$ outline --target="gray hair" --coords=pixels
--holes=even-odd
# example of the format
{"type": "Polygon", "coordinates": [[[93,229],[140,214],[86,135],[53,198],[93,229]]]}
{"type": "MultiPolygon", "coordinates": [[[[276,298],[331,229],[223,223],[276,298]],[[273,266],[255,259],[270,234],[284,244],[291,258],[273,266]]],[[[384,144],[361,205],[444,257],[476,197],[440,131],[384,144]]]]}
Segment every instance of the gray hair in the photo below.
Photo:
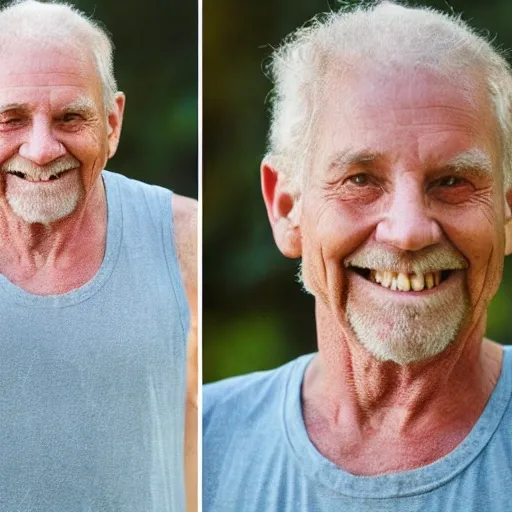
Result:
{"type": "Polygon", "coordinates": [[[468,70],[482,74],[499,127],[503,178],[506,186],[512,186],[512,76],[510,67],[505,59],[484,36],[480,35],[457,16],[442,13],[430,8],[408,8],[387,0],[345,7],[338,11],[314,18],[309,24],[291,34],[274,53],[270,62],[269,71],[275,85],[272,97],[272,115],[266,160],[291,180],[301,176],[311,160],[315,123],[324,95],[327,74],[335,62],[336,69],[343,73],[358,66],[371,64],[373,69],[392,70],[407,66],[417,69],[429,69],[461,85],[461,94],[469,83],[468,70]]]}
{"type": "Polygon", "coordinates": [[[63,41],[71,51],[75,51],[82,55],[91,54],[97,69],[103,90],[104,107],[108,113],[114,108],[115,98],[117,87],[113,67],[113,46],[108,33],[100,24],[90,18],[70,4],[55,2],[44,3],[34,0],[16,0],[0,10],[0,51],[13,40],[17,44],[21,41],[32,41],[37,43],[40,47],[46,45],[50,46],[63,41]]]}

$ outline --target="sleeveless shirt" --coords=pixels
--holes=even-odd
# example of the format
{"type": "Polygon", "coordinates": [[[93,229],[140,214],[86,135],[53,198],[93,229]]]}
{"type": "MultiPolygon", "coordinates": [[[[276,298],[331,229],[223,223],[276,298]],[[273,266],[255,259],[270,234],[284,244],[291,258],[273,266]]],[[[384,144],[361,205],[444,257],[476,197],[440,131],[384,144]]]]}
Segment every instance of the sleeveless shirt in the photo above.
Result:
{"type": "Polygon", "coordinates": [[[107,202],[107,226],[106,249],[101,267],[91,280],[79,288],[61,295],[37,296],[26,292],[0,275],[0,510],[12,512],[184,512],[183,455],[186,333],[188,328],[188,308],[174,245],[171,206],[171,191],[103,171],[107,202]]]}
{"type": "Polygon", "coordinates": [[[505,347],[501,375],[482,414],[468,435],[454,450],[431,464],[412,470],[374,476],[357,476],[342,470],[320,453],[309,439],[302,415],[301,390],[304,373],[313,356],[304,356],[275,370],[233,378],[206,386],[203,392],[203,512],[474,512],[509,512],[512,508],[512,347],[505,347]]]}

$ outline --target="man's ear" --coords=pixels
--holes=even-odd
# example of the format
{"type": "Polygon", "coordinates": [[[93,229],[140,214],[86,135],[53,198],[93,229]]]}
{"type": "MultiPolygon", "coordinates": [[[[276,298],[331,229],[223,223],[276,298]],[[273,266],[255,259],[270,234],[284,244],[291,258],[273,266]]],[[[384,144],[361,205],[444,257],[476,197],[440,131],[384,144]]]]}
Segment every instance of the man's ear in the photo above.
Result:
{"type": "Polygon", "coordinates": [[[263,196],[276,244],[281,252],[286,256],[290,258],[298,258],[302,255],[301,236],[298,219],[298,197],[294,193],[289,181],[280,173],[276,169],[272,167],[268,161],[264,160],[261,166],[261,183],[263,196]]]}
{"type": "Polygon", "coordinates": [[[122,125],[125,102],[126,101],[124,93],[118,92],[115,97],[114,107],[108,115],[107,121],[108,123],[107,130],[109,151],[108,156],[109,159],[113,157],[116,152],[118,146],[122,125]]]}

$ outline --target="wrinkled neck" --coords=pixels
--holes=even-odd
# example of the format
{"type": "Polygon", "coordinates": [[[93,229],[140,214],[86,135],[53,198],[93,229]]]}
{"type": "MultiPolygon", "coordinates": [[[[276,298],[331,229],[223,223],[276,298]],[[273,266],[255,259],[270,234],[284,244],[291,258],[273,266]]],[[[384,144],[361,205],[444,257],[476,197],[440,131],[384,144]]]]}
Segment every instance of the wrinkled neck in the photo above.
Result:
{"type": "Polygon", "coordinates": [[[305,376],[304,396],[334,422],[353,421],[363,424],[369,420],[372,424],[389,421],[396,429],[405,430],[412,425],[425,424],[443,420],[447,414],[455,418],[476,419],[487,401],[498,379],[501,368],[501,349],[491,342],[483,340],[485,325],[485,316],[463,330],[445,351],[425,361],[403,366],[389,361],[379,361],[358,342],[348,326],[340,326],[324,303],[317,302],[316,313],[319,354],[305,376]]]}
{"type": "Polygon", "coordinates": [[[0,267],[39,268],[56,262],[63,257],[67,259],[79,256],[90,242],[98,239],[98,232],[106,230],[106,197],[103,183],[100,177],[84,199],[78,205],[74,212],[65,218],[47,225],[37,223],[33,224],[25,222],[14,214],[4,198],[0,203],[0,267]]]}

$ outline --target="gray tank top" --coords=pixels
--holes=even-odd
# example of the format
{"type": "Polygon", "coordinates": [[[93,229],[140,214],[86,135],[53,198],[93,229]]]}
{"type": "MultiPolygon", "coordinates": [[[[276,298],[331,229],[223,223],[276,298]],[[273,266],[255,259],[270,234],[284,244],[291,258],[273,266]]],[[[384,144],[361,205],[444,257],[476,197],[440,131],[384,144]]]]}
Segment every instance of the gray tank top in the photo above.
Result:
{"type": "Polygon", "coordinates": [[[183,482],[183,452],[186,334],[188,326],[188,308],[174,248],[170,191],[147,185],[104,171],[103,176],[107,194],[108,214],[106,253],[101,267],[94,278],[82,287],[60,296],[37,296],[26,292],[0,276],[0,511],[11,512],[183,512],[185,508],[183,482]]]}

